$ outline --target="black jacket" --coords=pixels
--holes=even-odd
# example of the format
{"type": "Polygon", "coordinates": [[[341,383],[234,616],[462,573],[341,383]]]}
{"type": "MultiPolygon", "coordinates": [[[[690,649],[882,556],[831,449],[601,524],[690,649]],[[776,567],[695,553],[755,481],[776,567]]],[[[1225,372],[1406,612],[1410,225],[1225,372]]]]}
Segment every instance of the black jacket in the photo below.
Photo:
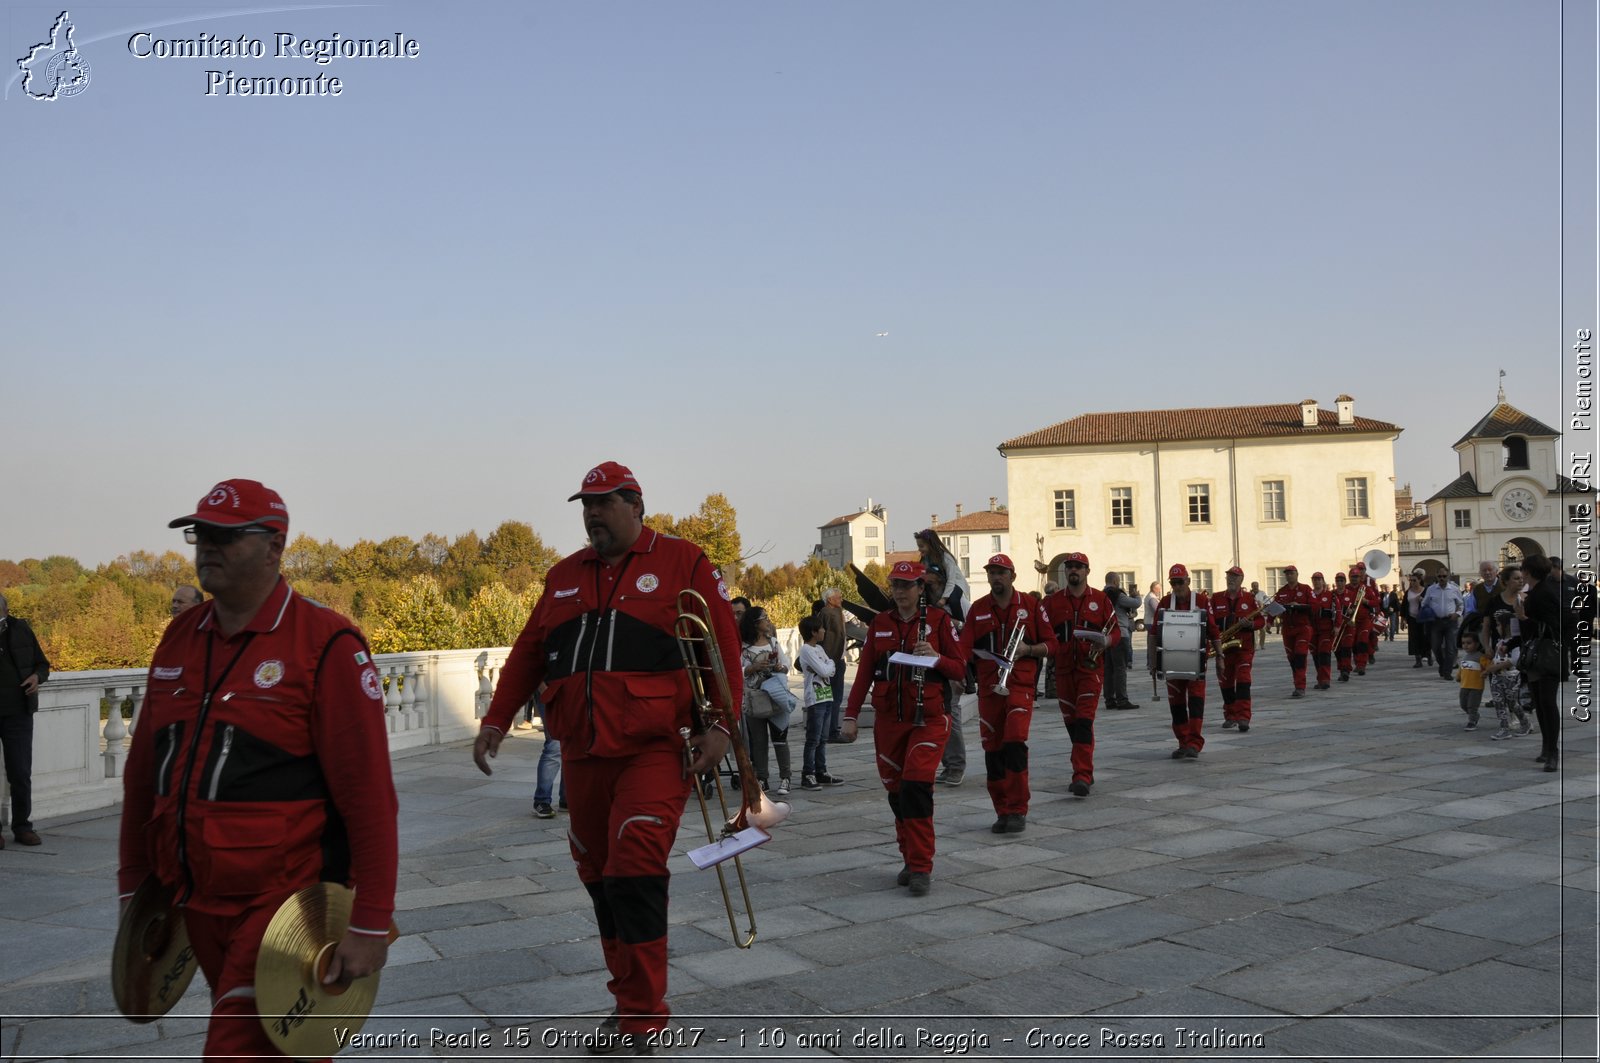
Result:
{"type": "MultiPolygon", "coordinates": [[[[27,622],[15,616],[6,618],[4,630],[0,632],[0,650],[8,652],[19,673],[24,679],[29,675],[36,675],[41,684],[47,680],[50,672],[50,665],[36,637],[27,622]]],[[[34,714],[38,709],[38,691],[27,697],[27,711],[34,714]]]]}

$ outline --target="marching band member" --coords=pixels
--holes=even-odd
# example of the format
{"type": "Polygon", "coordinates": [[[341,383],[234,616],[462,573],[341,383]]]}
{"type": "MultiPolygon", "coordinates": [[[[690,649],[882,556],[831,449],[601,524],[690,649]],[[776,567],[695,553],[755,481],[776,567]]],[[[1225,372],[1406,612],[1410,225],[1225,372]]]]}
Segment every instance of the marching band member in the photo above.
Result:
{"type": "Polygon", "coordinates": [[[1333,647],[1332,642],[1337,619],[1338,602],[1335,591],[1329,588],[1322,572],[1318,571],[1312,575],[1312,655],[1315,666],[1316,679],[1315,690],[1330,690],[1331,683],[1333,647]]]}
{"type": "Polygon", "coordinates": [[[1089,563],[1084,553],[1074,552],[1065,556],[1066,586],[1044,601],[1044,608],[1054,628],[1058,644],[1055,651],[1057,695],[1062,717],[1072,743],[1070,792],[1079,797],[1087,797],[1093,782],[1094,724],[1104,678],[1100,657],[1120,645],[1121,633],[1116,612],[1104,592],[1088,585],[1089,563]]]}
{"type": "Polygon", "coordinates": [[[1056,652],[1056,643],[1046,611],[1032,594],[1014,590],[1015,568],[1007,554],[991,556],[984,568],[992,592],[974,602],[961,633],[962,651],[976,666],[978,682],[979,731],[984,754],[988,790],[998,818],[990,829],[995,833],[1019,833],[1024,830],[1029,807],[1028,740],[1040,662],[1056,652]],[[1011,658],[1013,666],[1002,693],[996,691],[1005,652],[1014,630],[1021,631],[1011,658]]]}
{"type": "MultiPolygon", "coordinates": [[[[1202,723],[1205,698],[1205,677],[1203,673],[1194,679],[1168,678],[1167,683],[1168,702],[1172,718],[1172,729],[1179,746],[1171,755],[1172,759],[1197,759],[1203,746],[1202,723]]],[[[1169,570],[1170,592],[1161,599],[1154,616],[1150,636],[1156,646],[1160,646],[1162,621],[1169,612],[1190,611],[1203,613],[1207,643],[1214,648],[1218,632],[1209,612],[1207,596],[1191,590],[1186,566],[1175,563],[1169,570]]]]}
{"type": "Polygon", "coordinates": [[[1355,675],[1365,675],[1370,658],[1376,656],[1377,644],[1374,630],[1375,620],[1382,610],[1381,596],[1368,576],[1365,563],[1358,560],[1351,570],[1351,583],[1365,599],[1355,621],[1355,637],[1353,646],[1355,675]]]}
{"type": "Polygon", "coordinates": [[[1266,617],[1254,594],[1243,590],[1243,569],[1235,565],[1226,571],[1224,592],[1209,599],[1209,610],[1213,624],[1219,632],[1242,621],[1248,625],[1233,637],[1239,642],[1236,647],[1224,649],[1219,646],[1218,680],[1224,703],[1224,729],[1236,728],[1242,733],[1249,732],[1251,720],[1251,684],[1257,633],[1265,627],[1266,617]]]}
{"type": "Polygon", "coordinates": [[[1334,627],[1334,635],[1337,643],[1334,647],[1339,673],[1338,682],[1348,682],[1353,666],[1353,652],[1356,628],[1348,622],[1357,600],[1345,573],[1341,571],[1335,573],[1335,585],[1333,591],[1336,613],[1334,627]]]}
{"type": "Polygon", "coordinates": [[[1280,622],[1283,645],[1293,678],[1292,698],[1303,698],[1305,694],[1307,656],[1312,645],[1313,629],[1314,596],[1311,588],[1298,582],[1297,566],[1289,565],[1284,570],[1286,582],[1272,598],[1286,609],[1280,622]]]}
{"type": "Polygon", "coordinates": [[[893,608],[879,613],[871,624],[846,707],[841,733],[847,743],[856,740],[859,714],[870,691],[874,712],[874,742],[879,771],[895,821],[896,835],[904,864],[896,881],[916,896],[928,894],[935,847],[933,816],[933,784],[950,728],[944,705],[945,679],[960,680],[965,672],[965,660],[945,609],[925,604],[922,596],[925,567],[921,562],[900,561],[890,571],[893,608]],[[889,662],[895,652],[938,659],[932,668],[938,675],[925,676],[926,669],[889,662]]]}

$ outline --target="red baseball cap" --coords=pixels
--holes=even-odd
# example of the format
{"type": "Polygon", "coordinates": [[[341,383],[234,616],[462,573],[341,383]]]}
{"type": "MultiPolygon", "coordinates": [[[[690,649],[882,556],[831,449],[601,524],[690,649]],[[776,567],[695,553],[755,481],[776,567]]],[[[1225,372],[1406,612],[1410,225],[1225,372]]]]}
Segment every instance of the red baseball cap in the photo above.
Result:
{"type": "Polygon", "coordinates": [[[1363,561],[1357,561],[1352,568],[1352,572],[1357,571],[1364,573],[1366,572],[1366,567],[1363,561]]]}
{"type": "Polygon", "coordinates": [[[1179,579],[1189,579],[1189,574],[1185,566],[1181,564],[1174,564],[1169,570],[1168,580],[1179,579]]]}
{"type": "Polygon", "coordinates": [[[1325,577],[1321,571],[1316,571],[1312,573],[1312,578],[1315,580],[1324,580],[1325,582],[1325,577]]]}
{"type": "Polygon", "coordinates": [[[219,482],[198,502],[194,513],[169,521],[169,529],[201,524],[222,527],[241,527],[266,524],[278,524],[286,533],[289,523],[288,511],[280,495],[256,480],[230,479],[219,482]]]}
{"type": "Polygon", "coordinates": [[[624,490],[629,490],[642,494],[642,490],[635,476],[629,468],[613,461],[608,461],[596,466],[587,473],[578,492],[568,498],[570,502],[585,497],[601,496],[624,490]]]}
{"type": "Polygon", "coordinates": [[[1233,566],[1226,570],[1225,575],[1237,575],[1243,578],[1244,572],[1239,566],[1233,566]]]}
{"type": "Polygon", "coordinates": [[[1015,575],[1016,570],[1010,558],[1006,555],[1002,553],[998,553],[990,558],[984,565],[984,569],[995,568],[1001,568],[1009,570],[1015,575]]]}
{"type": "Polygon", "coordinates": [[[1293,564],[1289,564],[1284,567],[1283,572],[1294,572],[1298,574],[1298,570],[1297,566],[1293,564]]]}
{"type": "Polygon", "coordinates": [[[895,563],[890,572],[890,579],[907,582],[920,581],[924,576],[926,569],[922,562],[900,561],[895,563]]]}
{"type": "Polygon", "coordinates": [[[1065,555],[1063,559],[1063,564],[1075,563],[1081,564],[1087,569],[1089,566],[1089,560],[1086,554],[1079,552],[1070,552],[1065,555]]]}

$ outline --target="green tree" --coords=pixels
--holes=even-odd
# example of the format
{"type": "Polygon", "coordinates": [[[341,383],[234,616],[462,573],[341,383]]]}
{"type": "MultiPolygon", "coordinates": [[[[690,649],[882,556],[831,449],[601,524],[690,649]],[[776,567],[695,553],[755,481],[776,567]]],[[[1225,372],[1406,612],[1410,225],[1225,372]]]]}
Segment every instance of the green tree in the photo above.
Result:
{"type": "Polygon", "coordinates": [[[515,594],[504,585],[496,583],[482,588],[473,596],[463,616],[463,630],[464,644],[471,647],[510,646],[526,624],[533,603],[537,597],[537,588],[530,594],[515,594]]]}
{"type": "Polygon", "coordinates": [[[382,568],[378,545],[373,541],[363,538],[342,551],[334,563],[334,576],[337,581],[351,583],[366,583],[382,577],[382,568]]]}
{"type": "Polygon", "coordinates": [[[681,518],[665,513],[648,515],[644,522],[656,530],[689,540],[702,548],[711,562],[718,567],[725,579],[731,583],[738,579],[742,548],[735,509],[724,494],[715,493],[708,495],[694,514],[681,518]]]}
{"type": "Polygon", "coordinates": [[[508,520],[499,525],[482,543],[481,560],[499,572],[504,573],[519,566],[526,566],[535,578],[541,578],[560,558],[559,553],[545,545],[529,523],[508,520]]]}
{"type": "Polygon", "coordinates": [[[377,544],[375,549],[377,570],[381,577],[391,579],[406,579],[423,572],[419,559],[417,542],[406,536],[392,536],[377,544]]]}
{"type": "Polygon", "coordinates": [[[464,645],[462,617],[446,598],[438,580],[429,575],[417,575],[375,605],[372,610],[373,622],[369,628],[370,641],[375,652],[384,653],[455,648],[464,645]]]}
{"type": "Polygon", "coordinates": [[[335,566],[343,551],[330,539],[320,542],[301,532],[286,548],[282,560],[282,572],[289,581],[297,586],[330,581],[334,578],[335,566]]]}

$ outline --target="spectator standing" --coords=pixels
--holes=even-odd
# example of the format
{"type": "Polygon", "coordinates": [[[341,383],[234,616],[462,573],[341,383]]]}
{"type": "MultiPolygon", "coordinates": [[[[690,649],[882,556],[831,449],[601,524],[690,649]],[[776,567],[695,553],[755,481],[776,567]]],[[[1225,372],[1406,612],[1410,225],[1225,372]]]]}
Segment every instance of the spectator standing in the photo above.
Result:
{"type": "Polygon", "coordinates": [[[1162,595],[1161,582],[1152,580],[1143,601],[1143,616],[1147,639],[1146,658],[1146,669],[1152,679],[1153,703],[1159,703],[1162,698],[1155,679],[1157,665],[1156,644],[1150,633],[1162,595]]]}
{"type": "MultiPolygon", "coordinates": [[[[564,810],[568,809],[565,775],[560,773],[561,744],[544,728],[542,748],[536,770],[536,785],[534,797],[533,815],[537,818],[546,819],[554,818],[555,812],[551,802],[558,774],[560,778],[558,797],[559,809],[564,810]]],[[[543,723],[545,706],[535,697],[530,704],[530,712],[543,723]]]]}
{"type": "Polygon", "coordinates": [[[1422,615],[1431,625],[1430,637],[1432,653],[1440,678],[1450,680],[1455,662],[1457,645],[1457,635],[1464,611],[1464,598],[1459,587],[1450,581],[1449,573],[1442,570],[1436,574],[1434,585],[1427,588],[1422,597],[1422,615]]]}
{"type": "Polygon", "coordinates": [[[1431,634],[1426,621],[1421,618],[1422,600],[1425,591],[1423,573],[1415,572],[1410,575],[1404,595],[1404,613],[1407,635],[1407,652],[1414,657],[1414,668],[1420,669],[1427,663],[1431,663],[1431,634]]]}
{"type": "Polygon", "coordinates": [[[787,797],[791,784],[788,730],[796,701],[786,682],[792,665],[776,637],[776,630],[764,608],[751,605],[740,621],[745,690],[745,721],[751,762],[764,789],[768,784],[768,746],[772,747],[777,761],[779,782],[775,794],[787,797]],[[769,714],[762,716],[752,703],[763,695],[773,703],[769,714]]]}
{"type": "MultiPolygon", "coordinates": [[[[49,677],[50,665],[30,625],[22,618],[10,616],[6,598],[0,594],[0,745],[13,803],[13,837],[17,843],[30,846],[42,844],[31,820],[31,780],[33,724],[38,707],[38,688],[49,677]]],[[[0,836],[0,850],[5,846],[0,836]]]]}
{"type": "Polygon", "coordinates": [[[204,595],[199,589],[191,585],[179,585],[174,591],[169,606],[170,617],[175,618],[188,609],[202,604],[204,600],[204,595]]]}
{"type": "Polygon", "coordinates": [[[1118,572],[1108,572],[1103,591],[1116,613],[1122,633],[1121,644],[1105,652],[1103,657],[1105,686],[1103,692],[1105,708],[1113,710],[1135,709],[1128,696],[1127,677],[1132,658],[1131,643],[1134,625],[1140,606],[1140,599],[1135,595],[1123,593],[1118,572]]]}
{"type": "MultiPolygon", "coordinates": [[[[1519,602],[1518,620],[1521,624],[1523,647],[1522,661],[1526,662],[1531,641],[1537,639],[1560,640],[1563,609],[1558,588],[1551,579],[1552,562],[1541,554],[1524,558],[1522,566],[1529,588],[1526,597],[1519,602]]],[[[1558,771],[1560,715],[1557,704],[1557,692],[1560,681],[1559,675],[1540,675],[1530,670],[1527,678],[1541,734],[1541,751],[1537,759],[1547,773],[1558,771]]]]}
{"type": "MultiPolygon", "coordinates": [[[[1492,662],[1482,651],[1477,635],[1471,631],[1463,632],[1461,651],[1457,670],[1459,686],[1458,703],[1467,720],[1464,730],[1473,731],[1478,727],[1480,705],[1483,695],[1486,678],[1498,662],[1492,662]]],[[[1510,732],[1502,725],[1504,736],[1509,738],[1510,732]]]]}
{"type": "Polygon", "coordinates": [[[804,642],[796,658],[802,682],[805,722],[801,789],[816,790],[823,786],[840,784],[844,781],[829,774],[827,764],[827,729],[835,714],[837,691],[833,684],[836,673],[826,650],[824,625],[819,615],[800,620],[799,633],[804,642]]]}
{"type": "MultiPolygon", "coordinates": [[[[826,742],[841,742],[839,731],[842,715],[842,694],[845,677],[845,650],[847,643],[847,619],[842,607],[844,595],[841,589],[829,587],[822,594],[822,607],[815,615],[822,626],[821,646],[832,664],[833,670],[829,684],[835,695],[832,701],[829,718],[824,721],[826,742]]],[[[810,718],[808,713],[807,731],[809,740],[810,718]]]]}

